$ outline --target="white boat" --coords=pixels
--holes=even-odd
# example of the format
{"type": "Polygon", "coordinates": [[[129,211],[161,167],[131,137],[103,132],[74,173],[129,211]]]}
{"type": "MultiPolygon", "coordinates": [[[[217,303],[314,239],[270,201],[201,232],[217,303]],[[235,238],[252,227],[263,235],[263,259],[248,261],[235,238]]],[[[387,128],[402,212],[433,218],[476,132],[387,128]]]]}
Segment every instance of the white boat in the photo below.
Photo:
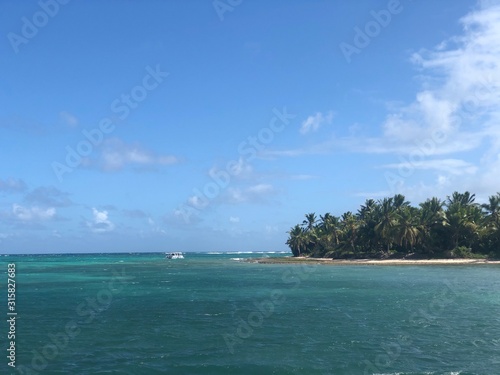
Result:
{"type": "Polygon", "coordinates": [[[169,259],[184,259],[182,252],[174,252],[170,253],[166,253],[166,257],[169,259]]]}

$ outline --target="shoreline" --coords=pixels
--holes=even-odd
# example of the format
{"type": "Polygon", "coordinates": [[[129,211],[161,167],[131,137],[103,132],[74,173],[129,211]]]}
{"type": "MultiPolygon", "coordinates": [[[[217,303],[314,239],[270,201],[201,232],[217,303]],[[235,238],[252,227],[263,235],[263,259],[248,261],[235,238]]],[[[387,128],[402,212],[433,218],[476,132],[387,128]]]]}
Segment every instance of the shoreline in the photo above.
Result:
{"type": "Polygon", "coordinates": [[[321,258],[295,257],[271,257],[265,258],[250,259],[247,261],[262,264],[301,264],[310,263],[332,265],[376,265],[385,266],[398,265],[417,265],[421,266],[430,265],[486,265],[491,264],[496,265],[500,265],[500,260],[474,259],[463,258],[457,259],[374,259],[343,259],[321,258]]]}

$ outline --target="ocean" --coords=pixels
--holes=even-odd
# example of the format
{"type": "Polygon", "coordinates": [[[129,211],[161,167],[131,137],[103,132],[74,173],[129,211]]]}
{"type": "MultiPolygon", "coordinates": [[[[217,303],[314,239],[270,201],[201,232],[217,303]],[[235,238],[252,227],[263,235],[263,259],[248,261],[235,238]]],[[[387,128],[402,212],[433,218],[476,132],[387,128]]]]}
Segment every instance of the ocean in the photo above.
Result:
{"type": "Polygon", "coordinates": [[[495,265],[459,266],[357,266],[258,264],[244,260],[265,256],[289,256],[289,254],[237,253],[185,253],[185,259],[169,260],[161,253],[136,254],[9,255],[0,257],[0,312],[3,316],[0,331],[3,355],[0,365],[0,374],[129,374],[133,375],[174,374],[277,374],[398,374],[403,375],[440,374],[483,375],[500,374],[500,267],[495,265]],[[8,291],[9,270],[12,282],[8,291]]]}

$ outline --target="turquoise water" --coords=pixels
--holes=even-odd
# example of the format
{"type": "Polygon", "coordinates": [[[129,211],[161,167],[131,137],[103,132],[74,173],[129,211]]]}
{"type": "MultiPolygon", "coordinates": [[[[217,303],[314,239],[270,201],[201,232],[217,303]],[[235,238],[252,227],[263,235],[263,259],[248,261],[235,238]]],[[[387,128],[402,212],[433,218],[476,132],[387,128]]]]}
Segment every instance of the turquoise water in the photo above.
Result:
{"type": "Polygon", "coordinates": [[[185,260],[168,260],[161,254],[3,256],[0,261],[2,302],[0,312],[5,317],[0,326],[2,351],[9,352],[6,293],[7,263],[16,263],[16,369],[9,367],[5,355],[0,364],[0,373],[13,374],[321,374],[500,374],[500,266],[358,266],[264,265],[240,261],[263,254],[216,254],[188,253],[185,260]]]}

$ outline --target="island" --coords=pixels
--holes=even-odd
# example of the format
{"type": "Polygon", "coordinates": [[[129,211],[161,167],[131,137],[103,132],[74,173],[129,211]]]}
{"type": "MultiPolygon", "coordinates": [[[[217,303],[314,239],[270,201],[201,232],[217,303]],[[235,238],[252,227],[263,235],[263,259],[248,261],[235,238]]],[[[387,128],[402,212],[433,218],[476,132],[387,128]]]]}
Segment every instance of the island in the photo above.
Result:
{"type": "Polygon", "coordinates": [[[500,259],[500,193],[490,196],[486,203],[481,204],[475,203],[475,195],[467,191],[463,193],[455,192],[444,201],[433,196],[417,206],[412,206],[401,193],[377,201],[368,198],[356,213],[346,212],[339,216],[326,213],[317,217],[315,213],[306,214],[303,222],[291,227],[286,243],[291,249],[293,257],[283,258],[267,258],[256,260],[260,263],[313,262],[343,264],[472,264],[494,263],[500,259]]]}

